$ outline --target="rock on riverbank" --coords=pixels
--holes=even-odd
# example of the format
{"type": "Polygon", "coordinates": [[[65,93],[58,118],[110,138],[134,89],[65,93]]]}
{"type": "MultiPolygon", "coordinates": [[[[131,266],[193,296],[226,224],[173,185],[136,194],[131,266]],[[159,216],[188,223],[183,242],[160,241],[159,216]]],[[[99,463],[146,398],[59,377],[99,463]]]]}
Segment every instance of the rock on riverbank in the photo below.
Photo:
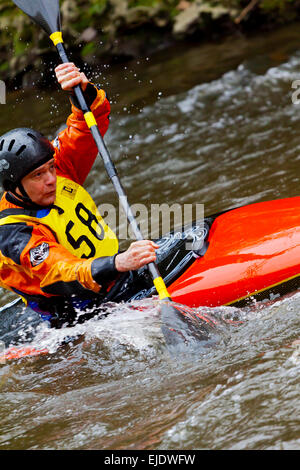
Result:
{"type": "MultiPolygon", "coordinates": [[[[61,0],[61,4],[64,38],[71,54],[75,54],[76,60],[86,64],[109,63],[150,55],[179,41],[206,41],[219,39],[228,34],[245,33],[290,22],[299,18],[300,6],[299,0],[251,0],[250,2],[242,0],[90,0],[61,0]]],[[[6,80],[8,86],[23,87],[43,85],[49,82],[53,67],[57,60],[48,38],[29,18],[17,9],[11,0],[2,0],[0,7],[0,78],[6,80]]]]}

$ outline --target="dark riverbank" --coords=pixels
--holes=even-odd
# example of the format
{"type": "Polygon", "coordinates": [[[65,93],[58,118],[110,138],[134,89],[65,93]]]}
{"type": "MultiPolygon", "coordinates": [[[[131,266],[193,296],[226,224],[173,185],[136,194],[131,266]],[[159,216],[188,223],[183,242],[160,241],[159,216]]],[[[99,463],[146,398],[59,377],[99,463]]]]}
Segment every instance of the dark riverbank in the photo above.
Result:
{"type": "MultiPolygon", "coordinates": [[[[221,0],[209,3],[201,0],[92,0],[88,2],[80,0],[60,0],[61,7],[64,37],[71,58],[83,67],[124,62],[137,58],[145,58],[170,47],[209,42],[221,42],[225,37],[234,36],[238,39],[273,29],[300,19],[300,1],[274,0],[254,0],[250,2],[242,0],[221,0]]],[[[52,81],[53,69],[57,62],[57,57],[45,34],[41,31],[9,0],[2,0],[0,7],[0,74],[9,89],[24,88],[33,86],[44,87],[52,81]]]]}

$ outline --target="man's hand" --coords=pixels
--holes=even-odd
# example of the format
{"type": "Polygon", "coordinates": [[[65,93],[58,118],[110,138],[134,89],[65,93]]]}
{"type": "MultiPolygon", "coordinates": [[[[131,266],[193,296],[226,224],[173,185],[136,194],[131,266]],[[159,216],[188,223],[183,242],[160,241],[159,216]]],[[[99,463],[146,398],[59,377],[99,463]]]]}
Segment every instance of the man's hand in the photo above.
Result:
{"type": "Polygon", "coordinates": [[[58,82],[63,90],[67,91],[71,91],[76,85],[81,84],[82,91],[85,91],[86,87],[89,82],[87,78],[84,73],[80,72],[78,68],[76,67],[74,63],[65,63],[61,64],[55,68],[55,72],[58,82]]]}
{"type": "Polygon", "coordinates": [[[155,250],[160,246],[149,240],[143,240],[141,241],[137,241],[132,243],[128,249],[124,252],[117,255],[115,259],[115,266],[118,272],[124,272],[132,270],[136,270],[140,268],[145,265],[156,261],[156,255],[155,250]]]}

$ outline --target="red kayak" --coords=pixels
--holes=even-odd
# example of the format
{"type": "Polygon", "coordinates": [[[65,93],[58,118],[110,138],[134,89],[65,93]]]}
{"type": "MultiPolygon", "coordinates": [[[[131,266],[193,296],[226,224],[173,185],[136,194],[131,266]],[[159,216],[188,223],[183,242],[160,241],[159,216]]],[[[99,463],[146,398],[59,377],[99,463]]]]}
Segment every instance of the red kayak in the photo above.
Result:
{"type": "Polygon", "coordinates": [[[216,217],[210,228],[208,238],[208,247],[204,255],[195,260],[192,265],[171,284],[168,289],[174,301],[191,306],[210,306],[231,305],[242,306],[248,301],[254,298],[258,300],[274,298],[276,294],[282,295],[295,290],[300,286],[300,197],[257,203],[228,211],[216,217]]]}

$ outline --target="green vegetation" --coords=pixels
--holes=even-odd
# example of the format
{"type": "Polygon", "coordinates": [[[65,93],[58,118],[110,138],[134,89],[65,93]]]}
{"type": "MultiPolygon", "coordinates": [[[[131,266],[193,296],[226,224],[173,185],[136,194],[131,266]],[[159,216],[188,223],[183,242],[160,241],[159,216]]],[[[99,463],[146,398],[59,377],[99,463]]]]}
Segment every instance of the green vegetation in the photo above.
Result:
{"type": "MultiPolygon", "coordinates": [[[[237,31],[245,32],[268,25],[270,27],[300,19],[297,0],[60,0],[63,23],[64,38],[71,51],[80,51],[80,58],[86,63],[98,63],[104,61],[126,60],[133,57],[149,55],[165,45],[190,38],[203,41],[237,31]]],[[[47,73],[46,65],[51,49],[48,38],[9,0],[1,0],[0,9],[0,78],[18,85],[22,84],[22,76],[34,68],[47,73]]]]}

